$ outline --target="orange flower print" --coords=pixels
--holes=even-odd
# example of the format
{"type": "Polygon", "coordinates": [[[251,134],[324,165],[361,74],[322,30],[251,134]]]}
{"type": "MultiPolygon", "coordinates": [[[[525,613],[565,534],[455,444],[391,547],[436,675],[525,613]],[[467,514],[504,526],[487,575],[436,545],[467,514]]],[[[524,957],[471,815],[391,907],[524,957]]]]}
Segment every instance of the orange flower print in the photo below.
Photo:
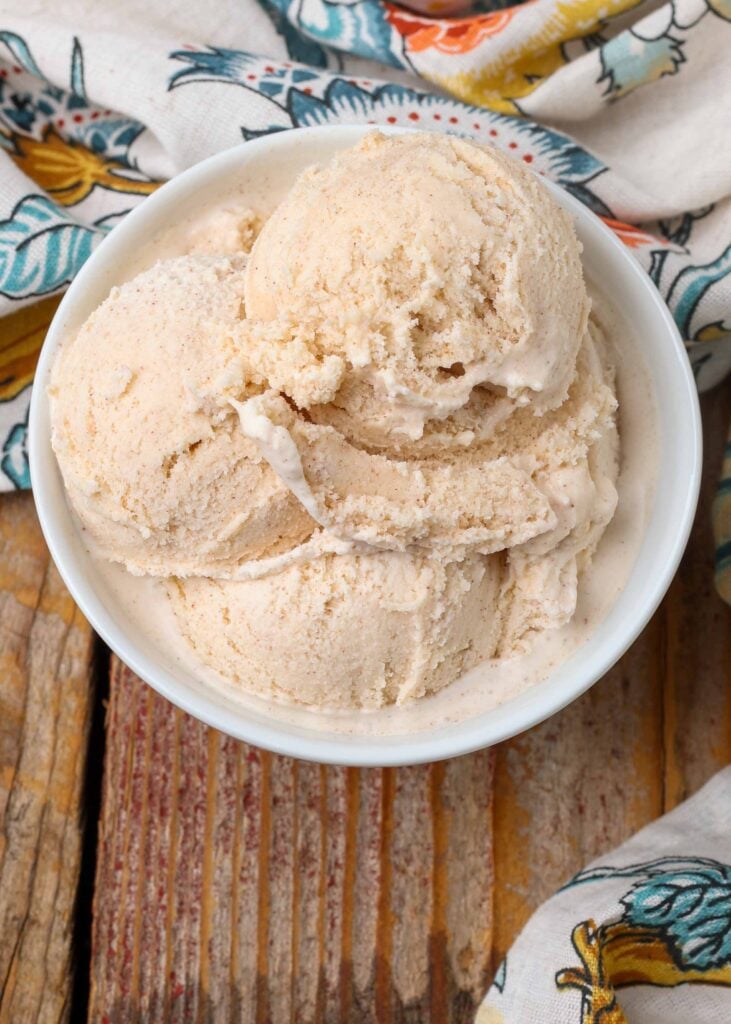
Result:
{"type": "Polygon", "coordinates": [[[617,236],[624,244],[631,248],[637,248],[647,244],[654,245],[660,244],[658,239],[654,236],[632,225],[604,216],[600,217],[604,222],[617,236]]]}
{"type": "Polygon", "coordinates": [[[415,54],[432,48],[442,53],[454,55],[468,53],[480,45],[484,39],[498,34],[503,31],[520,8],[515,7],[467,18],[428,18],[409,12],[391,3],[385,3],[386,19],[406,41],[407,50],[415,54]]]}

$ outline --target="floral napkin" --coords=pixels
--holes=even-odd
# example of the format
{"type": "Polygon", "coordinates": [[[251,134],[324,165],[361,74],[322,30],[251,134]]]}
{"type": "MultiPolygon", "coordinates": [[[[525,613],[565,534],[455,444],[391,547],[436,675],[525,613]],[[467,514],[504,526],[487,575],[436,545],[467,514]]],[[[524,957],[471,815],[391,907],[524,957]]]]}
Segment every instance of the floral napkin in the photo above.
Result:
{"type": "Polygon", "coordinates": [[[727,1024],[731,1017],[731,771],[729,767],[709,782],[695,797],[644,829],[618,849],[581,872],[536,912],[507,956],[474,1024],[727,1024]]]}
{"type": "MultiPolygon", "coordinates": [[[[731,63],[731,0],[556,0],[532,0],[506,7],[503,0],[484,0],[465,14],[439,15],[440,1],[418,0],[419,11],[382,0],[229,0],[91,4],[78,0],[52,5],[34,0],[5,0],[0,20],[0,315],[63,290],[108,231],[162,181],[212,153],[255,136],[296,126],[342,123],[393,124],[464,133],[502,148],[560,184],[600,216],[640,260],[669,304],[687,341],[701,389],[717,382],[731,365],[731,63]]],[[[30,387],[40,335],[3,331],[0,342],[0,489],[29,486],[25,441],[30,387]]],[[[443,9],[459,9],[457,0],[441,0],[443,9]]]]}

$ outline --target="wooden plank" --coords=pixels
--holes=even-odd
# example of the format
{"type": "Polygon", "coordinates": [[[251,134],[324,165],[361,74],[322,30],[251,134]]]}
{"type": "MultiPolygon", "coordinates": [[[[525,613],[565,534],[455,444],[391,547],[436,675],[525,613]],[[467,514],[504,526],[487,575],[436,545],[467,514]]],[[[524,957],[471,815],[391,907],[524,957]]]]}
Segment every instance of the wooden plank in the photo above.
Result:
{"type": "Polygon", "coordinates": [[[0,497],[0,809],[0,1022],[53,1022],[69,1020],[72,986],[72,935],[82,849],[84,779],[93,694],[92,678],[93,634],[71,600],[50,560],[41,534],[30,494],[10,494],[0,497]]]}
{"type": "Polygon", "coordinates": [[[378,925],[388,910],[387,892],[390,881],[390,866],[387,858],[383,856],[384,811],[389,812],[392,796],[389,774],[376,769],[361,771],[351,769],[351,782],[355,790],[353,800],[355,806],[353,830],[349,853],[353,863],[352,890],[347,890],[352,905],[350,934],[350,973],[352,978],[351,999],[343,1005],[351,1020],[359,1024],[373,1019],[376,994],[379,1000],[379,1008],[384,1009],[388,1003],[389,983],[387,969],[389,955],[390,931],[384,934],[378,925]]]}
{"type": "Polygon", "coordinates": [[[345,905],[347,816],[348,807],[347,770],[341,767],[322,768],[320,772],[325,796],[324,805],[327,827],[322,830],[323,874],[321,929],[322,941],[322,966],[320,971],[322,978],[323,994],[320,1018],[337,1020],[342,999],[341,976],[343,972],[343,952],[344,930],[346,925],[344,910],[345,905]]]}
{"type": "Polygon", "coordinates": [[[115,660],[112,670],[103,804],[98,857],[93,943],[90,1020],[112,1023],[129,1021],[290,1021],[305,1024],[324,1021],[463,1022],[470,1020],[487,981],[491,942],[491,756],[486,751],[445,765],[366,771],[310,765],[257,750],[211,730],[171,707],[115,660]]]}
{"type": "Polygon", "coordinates": [[[389,771],[392,800],[389,817],[388,843],[385,852],[391,866],[389,902],[384,910],[390,930],[390,956],[386,965],[394,991],[393,1016],[395,1020],[407,1022],[426,1019],[429,1007],[429,935],[432,916],[432,868],[434,859],[433,832],[430,816],[429,776],[422,766],[389,771]]]}
{"type": "Polygon", "coordinates": [[[669,809],[697,790],[712,774],[731,762],[731,609],[718,595],[714,586],[714,546],[711,515],[711,506],[717,487],[731,414],[731,377],[723,385],[702,398],[704,437],[704,469],[699,510],[685,557],[664,606],[666,664],[664,702],[665,805],[669,809]]]}
{"type": "Polygon", "coordinates": [[[495,800],[495,967],[532,911],[588,860],[602,854],[699,788],[713,773],[731,761],[731,611],[713,591],[713,548],[709,515],[731,408],[731,379],[703,399],[705,451],[702,496],[689,546],[669,595],[647,629],[614,670],[581,699],[539,727],[497,749],[495,800]]]}
{"type": "Polygon", "coordinates": [[[501,746],[497,753],[495,795],[495,968],[534,909],[589,860],[612,848],[662,811],[662,774],[663,766],[661,706],[662,682],[659,665],[662,637],[661,621],[657,617],[616,667],[587,694],[542,725],[501,746]]]}
{"type": "Polygon", "coordinates": [[[487,955],[492,946],[493,898],[493,754],[488,750],[466,757],[451,760],[438,767],[443,774],[443,783],[435,782],[433,793],[435,811],[433,825],[441,856],[442,871],[439,876],[434,900],[440,908],[440,928],[435,930],[434,963],[439,964],[440,947],[444,947],[445,963],[443,970],[444,996],[435,991],[432,1012],[434,1021],[444,1020],[443,1003],[454,1007],[454,1019],[460,1022],[473,1021],[473,1007],[480,1001],[489,980],[490,963],[487,955]]]}
{"type": "Polygon", "coordinates": [[[295,799],[296,835],[292,931],[292,1019],[296,1021],[315,1019],[319,1009],[319,978],[315,972],[307,969],[308,964],[319,962],[322,956],[322,942],[324,934],[324,905],[326,836],[323,824],[323,804],[326,799],[326,769],[318,765],[296,762],[294,766],[296,791],[295,799]]]}

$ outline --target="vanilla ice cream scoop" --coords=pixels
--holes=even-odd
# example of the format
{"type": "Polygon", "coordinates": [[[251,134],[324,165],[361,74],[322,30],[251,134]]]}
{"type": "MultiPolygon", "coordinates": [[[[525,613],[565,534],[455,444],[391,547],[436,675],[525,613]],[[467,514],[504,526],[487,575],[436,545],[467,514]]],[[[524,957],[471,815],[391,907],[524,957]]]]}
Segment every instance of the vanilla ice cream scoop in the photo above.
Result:
{"type": "MultiPolygon", "coordinates": [[[[619,438],[616,421],[617,401],[614,389],[614,370],[608,362],[604,336],[598,324],[592,321],[579,354],[576,375],[563,406],[537,421],[522,411],[503,430],[522,437],[518,462],[532,471],[532,479],[548,500],[555,517],[555,527],[508,551],[507,578],[503,598],[503,630],[498,653],[503,658],[527,652],[540,634],[567,624],[576,613],[580,573],[588,568],[601,537],[615,513],[618,499],[619,438]]],[[[500,431],[490,444],[500,446],[500,431]]]]}
{"type": "Polygon", "coordinates": [[[360,144],[302,175],[265,225],[254,246],[246,274],[247,358],[253,372],[302,408],[334,404],[350,423],[350,439],[370,445],[392,446],[421,438],[430,420],[444,420],[462,408],[479,385],[513,405],[530,404],[538,414],[560,404],[567,392],[590,309],[580,263],[580,247],[569,217],[528,169],[494,150],[451,137],[426,134],[387,136],[375,133],[360,144]]]}
{"type": "Polygon", "coordinates": [[[434,458],[408,462],[358,448],[332,427],[310,423],[276,393],[268,392],[237,404],[243,432],[256,443],[263,457],[320,526],[337,538],[376,549],[401,550],[414,546],[427,548],[451,558],[460,558],[467,552],[491,553],[526,542],[554,528],[557,521],[549,501],[527,473],[504,456],[483,458],[479,450],[460,451],[456,458],[434,458]]]}
{"type": "Polygon", "coordinates": [[[605,515],[605,495],[616,501],[617,454],[613,378],[599,328],[593,323],[585,335],[565,401],[538,417],[531,407],[521,407],[478,441],[480,410],[471,403],[475,426],[472,443],[408,459],[396,453],[359,447],[331,424],[313,422],[310,413],[297,410],[276,392],[266,391],[237,404],[243,433],[256,444],[262,456],[322,528],[341,540],[382,549],[426,548],[447,558],[462,558],[466,553],[525,552],[549,560],[569,532],[577,536],[577,551],[583,544],[581,530],[598,519],[606,526],[614,507],[605,515]],[[594,456],[602,443],[612,455],[606,472],[594,456]]]}
{"type": "Polygon", "coordinates": [[[137,573],[195,575],[291,547],[307,536],[315,524],[241,431],[228,399],[246,397],[240,356],[232,334],[242,315],[244,263],[240,258],[188,256],[162,262],[114,290],[62,349],[53,369],[51,387],[52,441],[71,502],[101,554],[137,573]]]}
{"type": "Polygon", "coordinates": [[[579,583],[616,508],[619,459],[616,392],[611,353],[588,298],[572,221],[528,168],[496,151],[456,138],[423,134],[373,135],[300,177],[261,229],[258,215],[231,200],[176,225],[157,253],[169,256],[113,291],[57,353],[49,388],[53,444],[71,502],[99,556],[163,580],[187,653],[236,686],[268,698],[324,708],[377,708],[434,693],[483,660],[512,658],[529,652],[538,637],[569,622],[576,614],[579,583]]]}
{"type": "Polygon", "coordinates": [[[233,682],[264,697],[334,708],[374,708],[434,693],[462,673],[494,653],[500,633],[499,595],[501,583],[499,556],[446,563],[425,555],[389,553],[329,555],[259,580],[238,582],[192,579],[170,582],[168,590],[180,629],[203,660],[233,682]]]}

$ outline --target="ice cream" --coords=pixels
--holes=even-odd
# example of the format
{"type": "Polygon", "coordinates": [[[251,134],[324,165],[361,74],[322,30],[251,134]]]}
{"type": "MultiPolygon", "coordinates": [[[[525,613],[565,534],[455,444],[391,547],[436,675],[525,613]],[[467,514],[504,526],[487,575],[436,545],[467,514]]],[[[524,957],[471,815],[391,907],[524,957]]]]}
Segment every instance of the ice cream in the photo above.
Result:
{"type": "Polygon", "coordinates": [[[196,253],[162,261],[114,291],[62,349],[51,382],[53,441],[71,501],[101,556],[162,580],[184,641],[203,663],[246,692],[321,708],[376,708],[433,694],[482,660],[518,658],[573,617],[582,577],[616,508],[619,455],[615,382],[610,350],[591,310],[572,221],[526,167],[486,147],[436,135],[372,136],[301,176],[252,242],[254,215],[240,232],[235,209],[177,233],[177,251],[196,253]]]}
{"type": "Polygon", "coordinates": [[[181,629],[205,661],[214,665],[230,680],[265,697],[333,708],[373,708],[422,696],[435,691],[459,676],[467,667],[493,655],[499,634],[500,560],[477,557],[458,562],[400,552],[328,555],[245,584],[199,579],[169,584],[169,590],[181,629]]]}
{"type": "Polygon", "coordinates": [[[243,560],[288,550],[313,530],[309,516],[238,428],[238,420],[229,399],[246,397],[240,354],[233,341],[233,329],[242,316],[243,264],[239,257],[184,257],[163,262],[113,291],[73,337],[66,342],[54,367],[51,386],[52,441],[71,501],[102,556],[123,563],[131,572],[181,576],[220,571],[243,560]]]}
{"type": "MultiPolygon", "coordinates": [[[[567,623],[576,611],[580,573],[589,569],[598,544],[615,513],[618,499],[619,436],[617,430],[613,367],[608,363],[605,342],[598,325],[592,322],[579,354],[574,380],[563,406],[537,421],[524,421],[525,433],[521,436],[520,414],[511,429],[519,440],[519,459],[531,467],[531,477],[549,501],[557,519],[555,527],[510,550],[507,563],[508,577],[502,604],[505,616],[498,653],[507,657],[526,652],[541,633],[567,623]]],[[[500,433],[493,443],[500,443],[500,433]]]]}
{"type": "Polygon", "coordinates": [[[257,444],[263,456],[311,515],[329,534],[375,550],[404,550],[411,547],[424,547],[456,558],[472,551],[487,554],[523,543],[553,527],[557,521],[549,501],[525,471],[501,456],[487,460],[478,452],[462,451],[445,460],[436,457],[408,462],[358,448],[332,427],[313,424],[293,410],[284,399],[270,392],[238,404],[242,431],[257,444]]]}
{"type": "MultiPolygon", "coordinates": [[[[421,134],[388,137],[374,133],[357,147],[302,175],[259,234],[246,272],[247,356],[252,372],[302,408],[315,408],[318,420],[333,421],[355,441],[374,447],[395,447],[421,439],[427,425],[444,433],[444,420],[465,407],[477,387],[489,388],[490,419],[501,418],[517,405],[531,404],[537,414],[558,405],[566,395],[578,349],[586,328],[589,305],[582,277],[579,246],[569,218],[530,171],[496,151],[454,138],[421,134]]],[[[481,420],[486,396],[478,395],[476,420],[481,420]]]]}

